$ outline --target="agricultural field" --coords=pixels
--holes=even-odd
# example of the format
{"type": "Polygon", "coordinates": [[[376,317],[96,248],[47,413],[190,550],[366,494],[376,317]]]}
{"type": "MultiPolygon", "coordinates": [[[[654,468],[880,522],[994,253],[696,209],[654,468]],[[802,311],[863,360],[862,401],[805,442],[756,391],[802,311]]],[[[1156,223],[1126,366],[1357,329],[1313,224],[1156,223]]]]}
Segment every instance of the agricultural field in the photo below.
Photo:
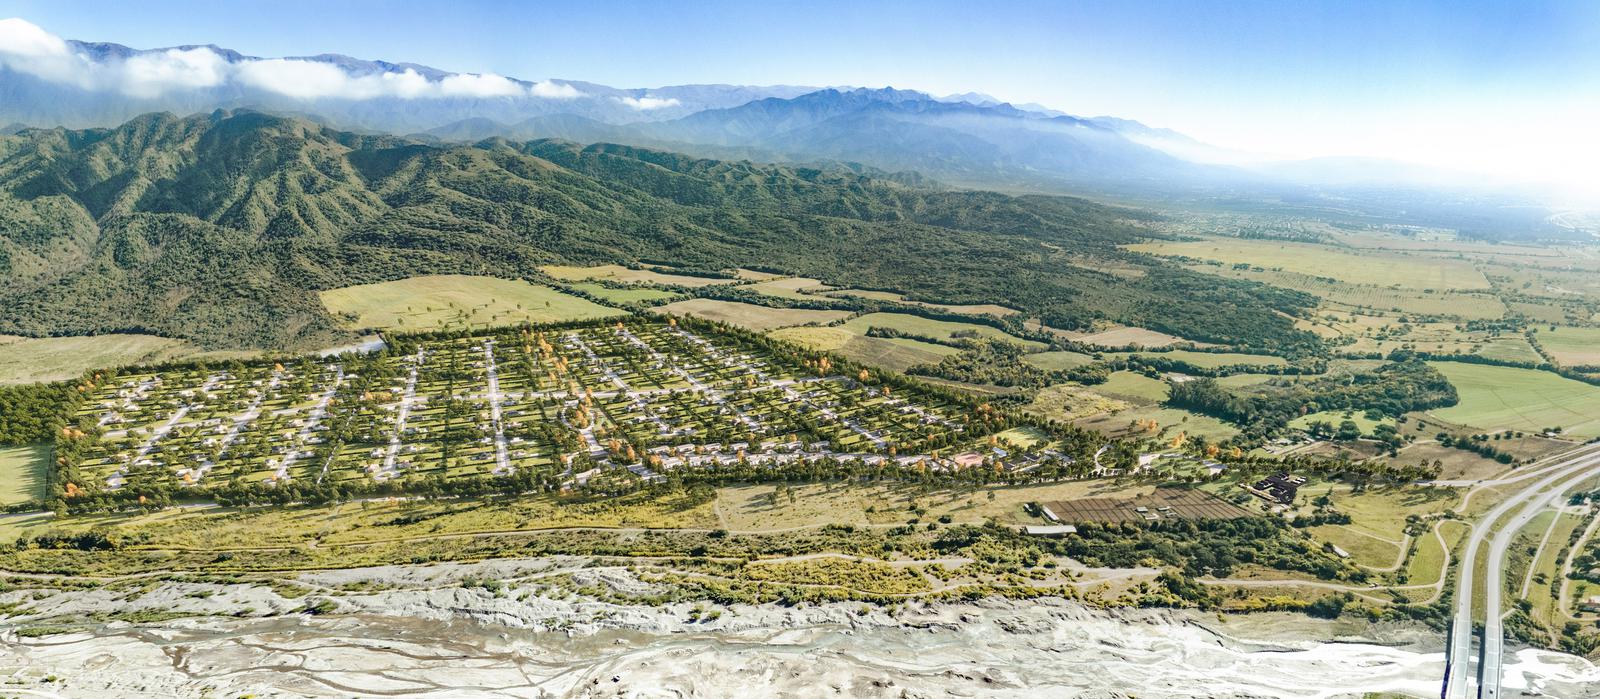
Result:
{"type": "Polygon", "coordinates": [[[0,506],[12,505],[35,500],[42,500],[51,460],[51,450],[48,444],[0,447],[0,506]]]}
{"type": "Polygon", "coordinates": [[[1286,271],[1209,265],[1199,265],[1196,270],[1228,277],[1256,281],[1284,288],[1306,292],[1322,298],[1324,307],[1342,311],[1398,313],[1431,316],[1456,317],[1466,320],[1498,319],[1506,314],[1508,306],[1496,296],[1484,290],[1456,290],[1397,288],[1391,284],[1355,284],[1325,277],[1286,271]]]}
{"type": "Polygon", "coordinates": [[[615,317],[626,313],[551,288],[516,280],[460,275],[432,275],[324,291],[319,294],[330,313],[343,320],[348,328],[418,331],[449,327],[483,327],[521,323],[543,323],[615,317]]]}
{"type": "Polygon", "coordinates": [[[1432,411],[1439,419],[1487,431],[1514,430],[1535,433],[1551,427],[1561,427],[1566,435],[1585,438],[1600,436],[1600,388],[1544,371],[1453,362],[1431,362],[1433,366],[1446,376],[1457,389],[1460,399],[1457,405],[1432,411]]]}
{"type": "Polygon", "coordinates": [[[853,289],[831,290],[828,295],[854,297],[863,299],[903,303],[941,310],[962,315],[990,315],[1002,317],[1019,313],[1014,309],[995,304],[943,304],[909,300],[904,295],[893,292],[853,289]]]}
{"type": "Polygon", "coordinates": [[[1078,342],[1101,347],[1118,348],[1136,345],[1147,348],[1158,348],[1186,341],[1182,338],[1146,329],[1130,327],[1118,327],[1085,335],[1080,335],[1075,338],[1078,342]]]}
{"type": "Polygon", "coordinates": [[[1535,338],[1556,363],[1565,366],[1600,366],[1600,327],[1563,327],[1541,327],[1535,329],[1535,338]]]}
{"type": "MultiPolygon", "coordinates": [[[[65,478],[76,493],[192,487],[304,483],[405,490],[460,479],[521,478],[555,487],[658,477],[671,469],[800,464],[824,459],[951,469],[936,452],[986,451],[980,432],[968,432],[967,405],[930,394],[876,388],[861,377],[834,375],[770,353],[757,344],[687,323],[632,320],[545,330],[524,326],[463,335],[392,336],[389,352],[270,363],[242,363],[114,374],[94,388],[75,418],[96,428],[80,436],[82,457],[66,468],[65,478]]],[[[23,453],[6,462],[22,465],[23,453]]]]}
{"type": "Polygon", "coordinates": [[[613,287],[596,282],[576,282],[566,285],[572,289],[587,293],[614,304],[635,303],[653,304],[682,298],[682,294],[671,291],[641,286],[613,287]]]}
{"type": "Polygon", "coordinates": [[[619,265],[612,264],[587,267],[552,265],[541,267],[541,271],[558,280],[570,282],[577,281],[604,280],[625,284],[666,285],[688,287],[696,287],[736,283],[738,279],[706,277],[666,273],[650,269],[633,269],[619,265]]]}
{"type": "Polygon", "coordinates": [[[0,335],[0,384],[10,384],[55,381],[74,378],[91,369],[159,362],[197,353],[199,349],[185,341],[148,335],[130,334],[107,334],[109,335],[33,338],[0,335]]]}
{"type": "Polygon", "coordinates": [[[785,327],[827,323],[850,316],[848,311],[819,310],[770,307],[738,302],[697,298],[679,301],[656,307],[656,311],[667,314],[691,316],[724,323],[757,332],[764,332],[785,327]]]}
{"type": "Polygon", "coordinates": [[[1228,265],[1241,265],[1329,278],[1353,284],[1439,290],[1473,290],[1491,288],[1488,279],[1469,261],[1425,254],[1345,252],[1336,247],[1304,243],[1226,238],[1198,241],[1144,243],[1128,246],[1130,250],[1164,256],[1175,256],[1215,261],[1228,265]]]}
{"type": "Polygon", "coordinates": [[[988,325],[930,319],[908,314],[882,312],[866,314],[851,319],[841,326],[864,335],[870,328],[882,328],[921,338],[931,338],[946,342],[954,342],[965,335],[1010,342],[1034,351],[1041,351],[1048,348],[1042,343],[1018,338],[988,325]]]}
{"type": "Polygon", "coordinates": [[[1232,353],[1199,352],[1187,350],[1173,350],[1159,353],[1106,353],[1107,358],[1117,357],[1140,356],[1152,358],[1165,358],[1184,362],[1207,369],[1235,365],[1248,365],[1270,367],[1287,366],[1288,362],[1280,357],[1264,355],[1232,353]]]}
{"type": "Polygon", "coordinates": [[[1096,361],[1092,356],[1070,351],[1051,351],[1025,355],[1023,361],[1037,368],[1047,371],[1063,371],[1092,364],[1096,361]]]}
{"type": "Polygon", "coordinates": [[[1118,398],[1128,398],[1138,402],[1157,403],[1166,399],[1169,388],[1165,381],[1148,377],[1142,374],[1126,371],[1118,371],[1112,373],[1106,382],[1093,387],[1093,391],[1118,398]]]}
{"type": "Polygon", "coordinates": [[[831,289],[816,279],[801,277],[782,277],[757,282],[743,287],[764,295],[782,298],[804,300],[811,298],[817,293],[831,289]]]}
{"type": "Polygon", "coordinates": [[[902,372],[913,366],[936,363],[944,357],[960,352],[954,347],[906,338],[881,338],[864,335],[856,329],[842,326],[804,326],[779,329],[768,333],[774,338],[796,343],[817,350],[830,352],[865,365],[902,372]]]}

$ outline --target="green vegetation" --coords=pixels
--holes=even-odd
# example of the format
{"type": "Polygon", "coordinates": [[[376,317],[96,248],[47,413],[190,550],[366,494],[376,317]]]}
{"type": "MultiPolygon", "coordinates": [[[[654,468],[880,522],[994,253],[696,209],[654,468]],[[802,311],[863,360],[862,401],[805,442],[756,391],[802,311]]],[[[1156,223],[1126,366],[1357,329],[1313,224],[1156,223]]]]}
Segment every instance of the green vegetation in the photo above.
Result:
{"type": "Polygon", "coordinates": [[[1488,280],[1468,262],[1431,257],[1393,253],[1348,253],[1321,245],[1266,240],[1212,239],[1202,241],[1149,243],[1130,246],[1133,250],[1161,255],[1195,258],[1273,270],[1279,270],[1335,279],[1353,284],[1394,285],[1412,289],[1467,290],[1489,288],[1488,280]]]}
{"type": "Polygon", "coordinates": [[[32,501],[42,501],[46,493],[45,485],[47,481],[51,458],[51,450],[48,442],[39,444],[0,448],[0,506],[15,505],[32,501]]]}
{"type": "Polygon", "coordinates": [[[850,315],[847,311],[814,310],[770,307],[744,303],[711,299],[696,298],[671,303],[657,307],[658,312],[679,315],[687,315],[724,323],[757,332],[762,332],[785,327],[812,324],[822,324],[841,319],[850,315]]]}
{"type": "Polygon", "coordinates": [[[1514,430],[1537,433],[1546,429],[1558,427],[1568,434],[1584,437],[1600,437],[1600,388],[1540,370],[1451,362],[1431,362],[1456,388],[1461,398],[1456,405],[1432,410],[1439,419],[1484,430],[1514,430]]]}
{"type": "Polygon", "coordinates": [[[1263,347],[1310,346],[1316,341],[1292,325],[1314,302],[1308,295],[1204,275],[1118,247],[1160,235],[1137,225],[1149,216],[1076,199],[924,188],[849,171],[714,161],[630,147],[547,141],[438,146],[393,137],[346,134],[301,120],[242,111],[191,116],[144,115],[111,130],[30,130],[0,139],[0,276],[0,332],[30,336],[134,332],[188,339],[205,348],[303,348],[340,344],[349,334],[322,305],[318,291],[424,275],[461,273],[514,278],[540,267],[575,280],[595,276],[566,268],[620,265],[637,273],[648,261],[671,260],[674,276],[692,277],[738,267],[755,267],[954,304],[1000,304],[1062,329],[1081,329],[1103,318],[1199,340],[1263,347]],[[1119,277],[1094,270],[1096,259],[1134,272],[1119,277]]]}
{"type": "Polygon", "coordinates": [[[1600,366],[1600,327],[1545,327],[1534,329],[1535,336],[1540,346],[1555,362],[1564,366],[1600,366]]]}
{"type": "Polygon", "coordinates": [[[571,289],[602,299],[608,303],[619,304],[641,303],[652,304],[676,299],[681,297],[680,293],[642,286],[608,286],[595,282],[577,282],[566,285],[571,289]]]}
{"type": "Polygon", "coordinates": [[[839,326],[819,327],[806,326],[780,329],[769,333],[774,338],[792,342],[821,351],[827,351],[868,366],[903,372],[913,366],[937,363],[945,357],[960,352],[956,347],[906,338],[871,337],[857,332],[857,328],[839,326]]]}
{"type": "Polygon", "coordinates": [[[1320,378],[1299,382],[1261,385],[1244,389],[1226,389],[1209,377],[1182,382],[1172,385],[1167,404],[1228,420],[1241,426],[1249,438],[1256,439],[1273,434],[1301,415],[1323,411],[1370,410],[1376,415],[1396,417],[1411,411],[1432,409],[1457,404],[1457,391],[1441,372],[1422,362],[1411,361],[1385,365],[1369,372],[1320,378]]]}
{"type": "Polygon", "coordinates": [[[931,339],[936,342],[954,344],[963,339],[981,338],[1005,341],[1035,351],[1047,349],[1042,343],[1017,338],[989,325],[938,320],[901,313],[872,313],[851,318],[841,326],[867,335],[869,330],[890,331],[879,336],[898,336],[916,339],[931,339]]]}
{"type": "Polygon", "coordinates": [[[87,370],[142,364],[157,363],[197,352],[197,348],[184,341],[138,334],[107,334],[92,336],[37,338],[39,339],[0,336],[0,384],[7,384],[55,381],[77,377],[87,370]]]}
{"type": "Polygon", "coordinates": [[[431,275],[322,291],[320,296],[329,311],[352,328],[420,331],[448,327],[484,327],[522,323],[547,323],[615,317],[626,313],[548,288],[521,281],[458,275],[431,275]]]}

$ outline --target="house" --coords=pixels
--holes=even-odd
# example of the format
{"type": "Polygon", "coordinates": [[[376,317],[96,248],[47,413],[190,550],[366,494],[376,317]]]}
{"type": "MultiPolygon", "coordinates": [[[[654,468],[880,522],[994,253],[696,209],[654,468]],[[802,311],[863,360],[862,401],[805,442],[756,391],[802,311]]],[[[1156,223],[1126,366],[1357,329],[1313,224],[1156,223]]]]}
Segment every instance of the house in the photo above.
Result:
{"type": "Polygon", "coordinates": [[[1076,533],[1076,527],[1071,525],[1028,525],[1023,528],[1023,533],[1032,536],[1038,536],[1050,538],[1057,538],[1076,533]]]}
{"type": "Polygon", "coordinates": [[[1281,504],[1290,504],[1296,499],[1298,488],[1306,482],[1306,478],[1302,476],[1292,476],[1287,473],[1280,473],[1268,477],[1256,482],[1253,486],[1246,486],[1247,490],[1258,497],[1273,502],[1281,504]]]}
{"type": "Polygon", "coordinates": [[[1583,612],[1600,613],[1600,595],[1594,595],[1586,598],[1578,602],[1578,611],[1583,612]]]}

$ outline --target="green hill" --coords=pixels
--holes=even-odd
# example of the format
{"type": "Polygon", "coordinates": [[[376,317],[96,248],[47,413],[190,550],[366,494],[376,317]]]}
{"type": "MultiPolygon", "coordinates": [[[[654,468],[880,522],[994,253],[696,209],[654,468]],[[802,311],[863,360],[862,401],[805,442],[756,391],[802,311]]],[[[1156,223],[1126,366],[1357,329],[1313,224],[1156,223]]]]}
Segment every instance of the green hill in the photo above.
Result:
{"type": "Polygon", "coordinates": [[[112,130],[27,130],[0,141],[0,332],[34,336],[132,331],[188,339],[208,348],[311,346],[345,336],[317,299],[320,290],[428,274],[538,276],[539,265],[660,262],[703,271],[750,265],[802,274],[831,284],[900,290],[911,298],[948,303],[1001,303],[1065,329],[1102,317],[1205,341],[1271,346],[1312,342],[1275,311],[1299,313],[1313,302],[1307,295],[1195,274],[1115,247],[1148,236],[1141,213],[1063,197],[1021,197],[920,187],[849,171],[717,161],[622,146],[488,140],[472,145],[434,146],[400,138],[343,133],[297,119],[240,111],[180,118],[165,114],[144,115],[112,130]],[[1095,260],[1115,260],[1139,273],[1108,274],[1093,270],[1095,260]]]}

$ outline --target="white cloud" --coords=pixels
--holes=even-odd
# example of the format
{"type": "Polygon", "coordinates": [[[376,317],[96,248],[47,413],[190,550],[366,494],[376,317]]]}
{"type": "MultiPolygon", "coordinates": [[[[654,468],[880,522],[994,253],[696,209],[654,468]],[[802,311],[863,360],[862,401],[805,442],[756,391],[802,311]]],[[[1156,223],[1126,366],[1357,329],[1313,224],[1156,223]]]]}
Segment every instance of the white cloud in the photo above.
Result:
{"type": "MultiPolygon", "coordinates": [[[[334,64],[300,59],[251,59],[232,64],[210,48],[139,53],[124,60],[113,58],[98,61],[36,25],[19,18],[0,19],[0,66],[44,80],[91,90],[116,91],[136,98],[154,98],[173,91],[213,88],[230,84],[302,100],[325,99],[359,100],[385,97],[405,99],[530,97],[567,100],[584,94],[570,85],[546,81],[529,87],[501,75],[461,73],[433,81],[409,67],[403,71],[354,74],[334,64]]],[[[667,105],[645,104],[634,108],[648,109],[667,105]]]]}
{"type": "Polygon", "coordinates": [[[549,99],[570,99],[580,97],[585,94],[569,84],[562,83],[546,80],[534,84],[530,89],[532,96],[549,99]]]}
{"type": "Polygon", "coordinates": [[[140,97],[155,97],[170,90],[208,88],[223,84],[227,79],[230,67],[226,60],[207,47],[187,50],[170,49],[164,52],[136,55],[123,62],[115,69],[105,74],[114,80],[114,87],[131,96],[140,97]]]}
{"type": "Polygon", "coordinates": [[[679,100],[675,98],[660,98],[645,96],[640,98],[628,97],[617,97],[616,99],[623,104],[637,110],[651,110],[669,107],[680,106],[679,100]]]}

